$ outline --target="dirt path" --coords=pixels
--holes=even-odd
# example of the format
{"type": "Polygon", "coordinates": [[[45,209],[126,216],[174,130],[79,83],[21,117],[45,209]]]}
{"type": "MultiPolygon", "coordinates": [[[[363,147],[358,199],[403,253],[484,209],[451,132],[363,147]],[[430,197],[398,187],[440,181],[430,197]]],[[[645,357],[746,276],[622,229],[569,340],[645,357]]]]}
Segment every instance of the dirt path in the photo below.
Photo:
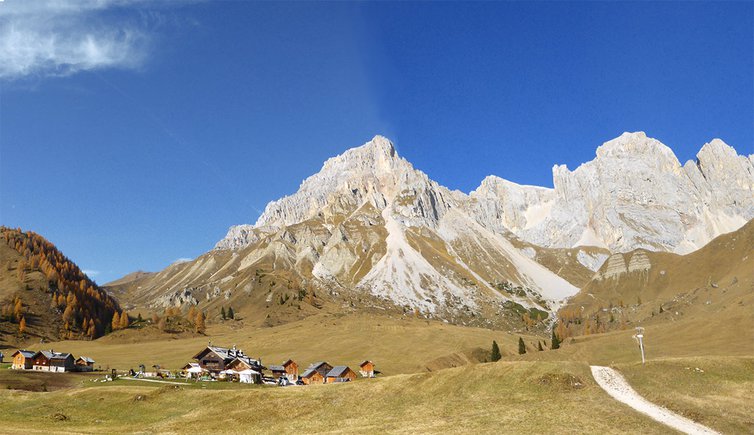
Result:
{"type": "Polygon", "coordinates": [[[667,409],[650,402],[637,393],[628,383],[622,375],[612,368],[599,366],[590,366],[594,378],[598,385],[606,391],[610,396],[659,422],[671,427],[679,431],[689,434],[717,434],[719,433],[707,427],[677,414],[667,409]]]}

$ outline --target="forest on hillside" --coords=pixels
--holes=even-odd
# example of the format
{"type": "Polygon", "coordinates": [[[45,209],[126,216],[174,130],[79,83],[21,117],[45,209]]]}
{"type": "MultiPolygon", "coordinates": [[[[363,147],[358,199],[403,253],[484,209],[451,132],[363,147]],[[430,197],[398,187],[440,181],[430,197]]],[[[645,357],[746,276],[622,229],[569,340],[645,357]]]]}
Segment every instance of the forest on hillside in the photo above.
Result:
{"type": "MultiPolygon", "coordinates": [[[[29,291],[27,276],[35,272],[43,274],[47,281],[46,292],[52,312],[60,316],[63,330],[59,331],[60,338],[72,339],[79,338],[97,338],[113,330],[128,326],[129,319],[128,314],[122,311],[117,301],[81,271],[77,265],[64,255],[49,241],[37,233],[4,227],[0,227],[1,240],[21,255],[21,259],[15,262],[15,272],[19,283],[29,291]]],[[[0,313],[2,321],[17,323],[19,332],[23,334],[26,327],[26,317],[29,302],[24,301],[26,295],[22,292],[2,302],[0,313]]],[[[14,266],[12,261],[7,261],[4,267],[6,273],[13,273],[14,266]]]]}

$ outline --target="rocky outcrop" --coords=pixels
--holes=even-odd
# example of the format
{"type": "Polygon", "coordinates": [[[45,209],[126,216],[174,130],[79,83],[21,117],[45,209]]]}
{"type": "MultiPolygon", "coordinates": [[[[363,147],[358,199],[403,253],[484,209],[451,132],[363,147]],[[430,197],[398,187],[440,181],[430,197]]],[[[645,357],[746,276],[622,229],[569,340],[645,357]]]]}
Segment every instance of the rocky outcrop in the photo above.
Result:
{"type": "Polygon", "coordinates": [[[657,251],[685,253],[698,249],[718,235],[735,230],[754,217],[754,168],[751,157],[739,156],[734,149],[718,139],[704,145],[698,154],[697,162],[689,162],[682,166],[670,148],[638,131],[625,134],[600,146],[593,161],[583,164],[573,171],[562,165],[553,167],[554,190],[514,185],[502,180],[491,183],[487,180],[470,195],[482,204],[478,209],[495,211],[476,215],[486,226],[500,231],[501,226],[530,243],[550,247],[600,246],[615,252],[626,252],[639,248],[657,251]]]}

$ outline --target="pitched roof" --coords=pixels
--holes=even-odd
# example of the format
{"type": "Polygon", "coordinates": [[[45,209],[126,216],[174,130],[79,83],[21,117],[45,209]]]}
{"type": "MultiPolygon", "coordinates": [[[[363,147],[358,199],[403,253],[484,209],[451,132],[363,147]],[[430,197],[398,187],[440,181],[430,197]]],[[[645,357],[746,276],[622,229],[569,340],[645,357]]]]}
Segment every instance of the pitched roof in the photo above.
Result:
{"type": "Polygon", "coordinates": [[[281,365],[271,365],[267,368],[272,371],[285,371],[285,367],[281,365]]]}
{"type": "Polygon", "coordinates": [[[226,348],[215,346],[209,345],[202,350],[193,357],[194,359],[198,359],[201,355],[207,351],[210,351],[214,353],[224,360],[229,361],[235,359],[235,358],[244,359],[244,358],[250,361],[256,361],[247,356],[242,350],[238,349],[234,346],[233,348],[226,348]]]}
{"type": "Polygon", "coordinates": [[[81,356],[77,359],[82,360],[88,363],[93,363],[96,362],[92,359],[88,357],[84,356],[81,356]]]}
{"type": "Polygon", "coordinates": [[[328,363],[323,361],[319,361],[319,362],[312,363],[309,367],[309,369],[316,369],[322,366],[323,365],[329,365],[328,363]]]}
{"type": "Polygon", "coordinates": [[[346,372],[350,370],[351,369],[347,366],[336,366],[331,370],[327,373],[326,377],[339,377],[343,376],[346,372]]]}
{"type": "Polygon", "coordinates": [[[360,365],[360,367],[362,367],[367,364],[370,363],[374,364],[373,363],[373,362],[369,360],[367,360],[363,361],[360,365]]]}
{"type": "Polygon", "coordinates": [[[318,373],[315,369],[308,369],[300,376],[303,378],[308,378],[315,374],[319,374],[318,373]]]}
{"type": "Polygon", "coordinates": [[[25,358],[29,358],[33,357],[36,353],[37,352],[26,350],[18,350],[15,352],[10,356],[15,357],[16,354],[21,353],[25,358]]]}
{"type": "Polygon", "coordinates": [[[296,362],[291,359],[289,359],[282,363],[282,367],[283,365],[284,367],[292,363],[292,364],[296,364],[294,363],[296,362]]]}
{"type": "Polygon", "coordinates": [[[71,356],[72,359],[72,354],[68,353],[54,353],[52,357],[49,359],[54,360],[64,360],[71,356]]]}

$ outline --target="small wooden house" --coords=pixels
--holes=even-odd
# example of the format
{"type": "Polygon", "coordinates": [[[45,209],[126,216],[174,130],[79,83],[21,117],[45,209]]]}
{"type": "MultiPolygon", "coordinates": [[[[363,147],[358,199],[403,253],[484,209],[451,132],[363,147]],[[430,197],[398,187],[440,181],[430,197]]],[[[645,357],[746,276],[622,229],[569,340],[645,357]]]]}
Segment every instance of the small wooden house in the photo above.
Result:
{"type": "Polygon", "coordinates": [[[327,374],[325,378],[325,382],[328,383],[347,382],[355,380],[357,378],[357,374],[351,369],[347,366],[336,366],[329,372],[327,374]]]}
{"type": "Polygon", "coordinates": [[[360,365],[360,373],[363,377],[367,377],[370,378],[375,377],[375,365],[372,361],[366,360],[367,361],[363,361],[360,365]]]}
{"type": "Polygon", "coordinates": [[[282,365],[285,370],[286,375],[291,382],[296,382],[298,378],[299,373],[298,369],[298,365],[294,360],[289,359],[282,364],[282,365]]]}
{"type": "Polygon", "coordinates": [[[39,351],[34,354],[32,358],[32,369],[36,371],[50,371],[50,361],[54,353],[51,349],[48,351],[39,351]]]}
{"type": "Polygon", "coordinates": [[[272,372],[272,377],[276,380],[277,380],[281,377],[285,377],[286,373],[285,368],[281,365],[271,365],[267,368],[272,372]]]}
{"type": "Polygon", "coordinates": [[[75,360],[75,365],[76,371],[89,372],[94,370],[94,366],[95,360],[85,356],[81,356],[75,360]]]}
{"type": "Polygon", "coordinates": [[[308,369],[306,370],[314,370],[318,372],[323,378],[333,369],[333,366],[332,366],[326,362],[322,361],[318,362],[316,362],[310,365],[308,369]]]}
{"type": "Polygon", "coordinates": [[[313,369],[308,369],[302,374],[301,378],[302,382],[306,385],[315,384],[324,384],[324,376],[317,371],[313,369]]]}
{"type": "Polygon", "coordinates": [[[11,368],[18,370],[25,370],[32,369],[33,365],[33,357],[35,354],[35,352],[27,350],[18,350],[11,355],[12,360],[12,364],[11,368]]]}
{"type": "Polygon", "coordinates": [[[50,371],[55,372],[68,372],[76,370],[75,361],[73,355],[69,353],[55,353],[50,359],[50,371]]]}

